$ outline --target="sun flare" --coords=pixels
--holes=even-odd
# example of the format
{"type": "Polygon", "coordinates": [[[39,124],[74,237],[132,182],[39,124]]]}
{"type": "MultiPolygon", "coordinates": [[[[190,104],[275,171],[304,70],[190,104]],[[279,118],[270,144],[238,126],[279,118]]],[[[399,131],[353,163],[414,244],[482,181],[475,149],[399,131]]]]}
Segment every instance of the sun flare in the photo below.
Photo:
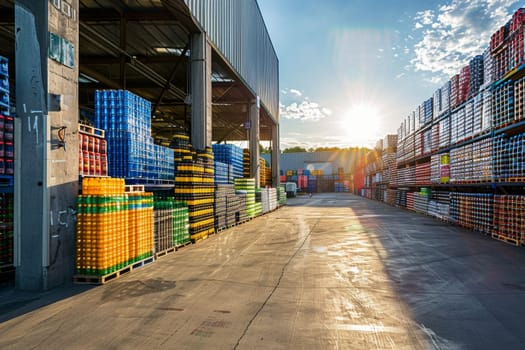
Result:
{"type": "Polygon", "coordinates": [[[369,143],[371,139],[374,139],[380,130],[382,121],[380,108],[374,105],[366,103],[359,103],[351,106],[350,107],[342,118],[342,126],[346,133],[352,143],[362,145],[369,143]]]}

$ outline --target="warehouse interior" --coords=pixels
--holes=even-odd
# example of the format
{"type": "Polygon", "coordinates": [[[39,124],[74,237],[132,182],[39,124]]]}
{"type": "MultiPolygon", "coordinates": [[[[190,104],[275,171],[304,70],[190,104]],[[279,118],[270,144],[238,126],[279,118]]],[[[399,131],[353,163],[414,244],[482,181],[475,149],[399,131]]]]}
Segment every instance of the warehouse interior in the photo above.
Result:
{"type": "MultiPolygon", "coordinates": [[[[18,288],[32,290],[49,289],[69,281],[73,272],[76,194],[79,190],[77,158],[77,123],[93,125],[95,110],[95,91],[109,89],[129,91],[151,102],[151,136],[156,144],[169,146],[175,135],[185,134],[190,136],[192,147],[202,151],[216,143],[248,142],[251,162],[249,175],[260,185],[259,141],[269,141],[272,149],[271,178],[273,187],[279,188],[278,61],[256,2],[251,2],[237,10],[248,16],[239,16],[224,4],[210,4],[201,12],[205,5],[180,0],[116,2],[112,1],[45,1],[41,2],[2,0],[0,4],[0,54],[9,60],[12,112],[16,114],[17,144],[14,193],[15,201],[14,220],[16,283],[18,288]],[[240,47],[234,43],[236,28],[249,22],[252,37],[246,36],[253,44],[240,47]],[[67,42],[71,51],[56,57],[52,51],[55,37],[67,42]],[[216,23],[209,18],[210,11],[222,11],[229,20],[216,23]],[[243,62],[256,56],[256,65],[249,67],[243,62]]],[[[169,190],[174,184],[148,184],[147,190],[169,190]]]]}

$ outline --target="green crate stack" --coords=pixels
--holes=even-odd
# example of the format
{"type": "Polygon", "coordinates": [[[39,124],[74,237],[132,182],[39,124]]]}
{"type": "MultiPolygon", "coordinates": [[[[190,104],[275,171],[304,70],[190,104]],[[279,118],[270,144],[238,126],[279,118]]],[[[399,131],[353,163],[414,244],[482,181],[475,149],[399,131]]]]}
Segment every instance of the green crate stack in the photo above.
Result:
{"type": "Polygon", "coordinates": [[[279,191],[278,202],[279,206],[283,206],[286,205],[286,198],[287,200],[285,185],[281,185],[280,187],[279,185],[279,191]]]}
{"type": "Polygon", "coordinates": [[[178,202],[174,202],[173,219],[173,237],[174,245],[177,246],[183,245],[190,242],[189,221],[189,212],[187,204],[184,202],[178,202]]]}
{"type": "Polygon", "coordinates": [[[262,206],[259,211],[259,206],[257,206],[256,201],[256,194],[255,179],[251,178],[244,178],[240,179],[235,179],[235,188],[237,192],[246,193],[246,213],[249,218],[253,218],[260,212],[262,212],[262,206]]]}

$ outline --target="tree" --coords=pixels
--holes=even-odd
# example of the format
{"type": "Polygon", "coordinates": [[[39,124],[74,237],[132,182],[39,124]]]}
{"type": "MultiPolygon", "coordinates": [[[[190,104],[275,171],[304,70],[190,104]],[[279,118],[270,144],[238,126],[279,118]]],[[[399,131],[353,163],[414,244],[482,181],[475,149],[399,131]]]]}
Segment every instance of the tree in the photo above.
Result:
{"type": "Polygon", "coordinates": [[[293,147],[284,149],[282,153],[293,153],[306,152],[308,151],[304,148],[299,146],[297,146],[293,147]]]}

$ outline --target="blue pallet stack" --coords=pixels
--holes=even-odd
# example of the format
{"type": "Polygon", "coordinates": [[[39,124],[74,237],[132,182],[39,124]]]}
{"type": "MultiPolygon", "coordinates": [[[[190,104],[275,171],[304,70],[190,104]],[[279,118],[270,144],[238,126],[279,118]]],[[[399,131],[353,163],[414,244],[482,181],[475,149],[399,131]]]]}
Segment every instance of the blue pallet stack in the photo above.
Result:
{"type": "Polygon", "coordinates": [[[231,184],[229,181],[229,165],[225,163],[219,161],[215,161],[214,164],[214,174],[215,184],[231,184]]]}
{"type": "Polygon", "coordinates": [[[213,144],[213,152],[215,157],[215,161],[221,162],[231,166],[230,171],[231,171],[228,175],[228,183],[233,183],[233,180],[237,178],[243,178],[243,173],[244,159],[243,149],[237,146],[230,144],[213,144]]]}
{"type": "Polygon", "coordinates": [[[9,87],[8,64],[8,59],[4,57],[0,56],[0,114],[6,116],[10,116],[10,104],[9,87]]]}
{"type": "Polygon", "coordinates": [[[136,184],[156,183],[160,180],[174,183],[174,156],[173,151],[165,147],[154,145],[151,135],[151,103],[144,99],[128,91],[122,90],[96,90],[95,95],[95,127],[106,130],[106,135],[108,150],[108,176],[125,178],[127,183],[136,184]]]}
{"type": "Polygon", "coordinates": [[[469,97],[474,97],[478,93],[480,88],[484,82],[484,66],[483,55],[477,55],[469,62],[471,78],[470,76],[470,82],[469,97]]]}

